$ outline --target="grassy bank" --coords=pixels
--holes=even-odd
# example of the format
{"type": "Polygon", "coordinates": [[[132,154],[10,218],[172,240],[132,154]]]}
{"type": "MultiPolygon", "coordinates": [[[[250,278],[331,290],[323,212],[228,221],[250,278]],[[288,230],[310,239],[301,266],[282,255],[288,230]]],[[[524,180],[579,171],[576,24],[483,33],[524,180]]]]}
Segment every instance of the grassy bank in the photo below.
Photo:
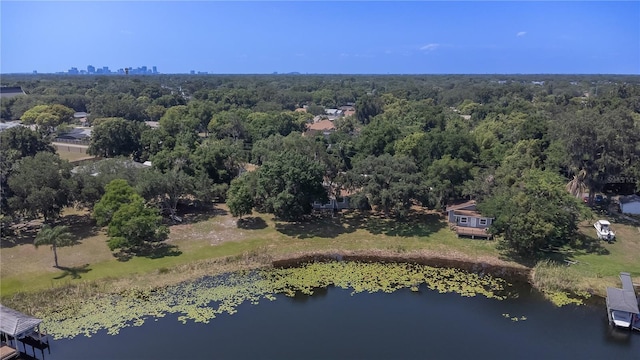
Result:
{"type": "MultiPolygon", "coordinates": [[[[32,242],[36,227],[24,229],[21,236],[4,240],[0,258],[2,264],[0,290],[4,303],[14,303],[25,296],[53,298],[64,288],[66,293],[117,292],[125,289],[161,287],[202,276],[240,269],[269,266],[274,260],[313,254],[337,254],[368,255],[398,258],[441,258],[511,267],[525,267],[501,256],[493,241],[458,238],[436,213],[416,213],[405,223],[377,216],[354,213],[316,219],[310,223],[288,224],[274,221],[271,216],[258,214],[238,221],[229,215],[223,205],[211,212],[186,216],[187,223],[172,226],[167,249],[124,261],[117,260],[108,250],[103,230],[93,226],[86,213],[75,211],[66,211],[64,219],[78,239],[78,245],[58,250],[61,269],[53,268],[53,255],[48,247],[33,248],[32,242]]],[[[583,290],[602,295],[606,286],[617,286],[617,274],[622,270],[640,276],[640,236],[636,236],[637,229],[630,225],[617,225],[618,241],[612,244],[603,244],[598,253],[586,250],[562,255],[564,259],[573,262],[571,266],[547,264],[535,268],[534,286],[562,290],[583,290]]],[[[586,222],[581,229],[587,235],[593,235],[586,222]]]]}
{"type": "Polygon", "coordinates": [[[614,222],[613,226],[616,232],[616,242],[609,243],[595,239],[595,232],[591,221],[580,223],[579,230],[584,236],[585,241],[592,243],[587,249],[579,250],[572,250],[561,252],[560,257],[553,260],[539,262],[533,270],[533,285],[540,289],[586,292],[604,296],[607,286],[620,287],[618,275],[622,271],[630,272],[636,280],[640,279],[640,224],[614,222]]]}

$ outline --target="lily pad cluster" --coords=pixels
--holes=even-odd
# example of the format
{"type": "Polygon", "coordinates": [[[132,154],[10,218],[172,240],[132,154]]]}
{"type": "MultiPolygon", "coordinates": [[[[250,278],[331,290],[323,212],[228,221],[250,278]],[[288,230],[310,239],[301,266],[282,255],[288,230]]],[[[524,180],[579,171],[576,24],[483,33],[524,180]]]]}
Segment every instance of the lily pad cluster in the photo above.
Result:
{"type": "Polygon", "coordinates": [[[317,262],[293,268],[269,269],[235,272],[217,276],[212,276],[170,287],[148,291],[136,289],[123,293],[98,296],[58,309],[54,312],[42,315],[47,331],[55,338],[72,338],[79,335],[90,336],[102,330],[114,335],[127,326],[140,326],[150,319],[157,319],[169,314],[179,314],[178,319],[184,323],[190,321],[207,323],[222,313],[234,314],[240,304],[247,302],[258,304],[260,300],[276,300],[276,293],[292,297],[298,293],[312,295],[315,289],[331,286],[351,290],[353,294],[365,292],[384,292],[389,293],[405,288],[418,292],[420,285],[441,293],[457,293],[463,296],[481,295],[492,299],[506,299],[510,285],[505,280],[487,275],[481,275],[450,268],[436,268],[427,266],[401,263],[317,262]]]}

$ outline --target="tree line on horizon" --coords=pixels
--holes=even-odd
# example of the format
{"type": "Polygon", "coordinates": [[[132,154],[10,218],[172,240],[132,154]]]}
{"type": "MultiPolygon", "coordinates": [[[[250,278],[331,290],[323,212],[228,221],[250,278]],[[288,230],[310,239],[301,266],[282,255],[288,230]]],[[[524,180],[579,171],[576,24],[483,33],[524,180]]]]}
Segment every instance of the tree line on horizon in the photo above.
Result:
{"type": "Polygon", "coordinates": [[[351,205],[362,211],[375,211],[404,222],[414,205],[437,210],[458,199],[476,199],[482,212],[496,219],[491,228],[506,251],[533,258],[549,247],[571,246],[577,239],[577,223],[590,212],[581,201],[582,193],[594,194],[602,190],[612,176],[634,178],[640,184],[640,83],[638,77],[593,75],[483,76],[275,76],[51,77],[15,76],[2,78],[3,85],[21,86],[30,95],[1,100],[2,119],[16,119],[36,126],[35,132],[19,126],[0,133],[3,232],[14,222],[37,217],[53,225],[63,207],[73,204],[89,207],[100,224],[109,227],[111,249],[133,249],[150,239],[159,241],[167,237],[160,213],[174,219],[181,200],[203,205],[225,201],[234,216],[245,216],[255,211],[270,213],[284,221],[302,221],[312,210],[312,203],[350,194],[351,205]],[[56,155],[50,141],[57,129],[71,122],[75,111],[88,111],[93,129],[89,153],[108,159],[71,171],[71,165],[56,155]],[[335,130],[328,135],[305,133],[307,124],[327,109],[349,104],[355,106],[355,115],[334,120],[335,130]],[[152,162],[152,168],[138,169],[132,162],[152,162]],[[156,129],[144,121],[159,121],[156,129]],[[295,111],[305,105],[308,112],[295,111]]]}

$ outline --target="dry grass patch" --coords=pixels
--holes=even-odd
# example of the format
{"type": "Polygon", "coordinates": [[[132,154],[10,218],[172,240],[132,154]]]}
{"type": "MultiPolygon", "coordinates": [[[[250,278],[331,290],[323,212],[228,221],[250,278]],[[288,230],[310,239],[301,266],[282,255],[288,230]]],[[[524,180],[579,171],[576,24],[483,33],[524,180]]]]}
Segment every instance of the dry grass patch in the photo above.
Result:
{"type": "MultiPolygon", "coordinates": [[[[0,260],[2,265],[0,272],[2,278],[13,277],[20,275],[32,274],[45,272],[50,273],[60,272],[60,270],[53,267],[54,263],[54,256],[50,246],[41,246],[37,248],[32,244],[41,226],[41,222],[34,220],[21,228],[15,237],[2,238],[2,251],[0,251],[0,260]]],[[[70,231],[78,243],[72,246],[59,248],[57,250],[60,267],[79,267],[100,262],[112,260],[112,255],[106,244],[107,237],[103,230],[93,225],[86,210],[66,209],[60,223],[68,226],[70,231]]]]}
{"type": "Polygon", "coordinates": [[[94,156],[90,156],[85,153],[69,152],[64,151],[62,152],[59,151],[57,152],[60,158],[68,161],[73,163],[78,161],[85,160],[90,160],[95,158],[94,156]]]}

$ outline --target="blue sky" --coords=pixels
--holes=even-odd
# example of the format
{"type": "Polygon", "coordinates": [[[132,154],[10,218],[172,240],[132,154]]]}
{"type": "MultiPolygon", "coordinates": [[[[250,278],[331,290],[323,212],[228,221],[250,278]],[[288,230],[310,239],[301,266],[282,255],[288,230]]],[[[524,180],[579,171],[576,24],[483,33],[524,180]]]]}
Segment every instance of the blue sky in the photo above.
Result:
{"type": "Polygon", "coordinates": [[[97,67],[108,66],[113,70],[126,67],[157,66],[161,73],[184,73],[193,70],[214,73],[270,73],[274,72],[379,74],[578,73],[640,74],[640,2],[543,1],[535,2],[454,2],[432,1],[391,2],[375,1],[303,1],[249,2],[197,1],[189,2],[153,1],[71,2],[46,1],[32,2],[2,0],[0,4],[0,73],[65,71],[73,66],[84,70],[89,63],[97,67]]]}

